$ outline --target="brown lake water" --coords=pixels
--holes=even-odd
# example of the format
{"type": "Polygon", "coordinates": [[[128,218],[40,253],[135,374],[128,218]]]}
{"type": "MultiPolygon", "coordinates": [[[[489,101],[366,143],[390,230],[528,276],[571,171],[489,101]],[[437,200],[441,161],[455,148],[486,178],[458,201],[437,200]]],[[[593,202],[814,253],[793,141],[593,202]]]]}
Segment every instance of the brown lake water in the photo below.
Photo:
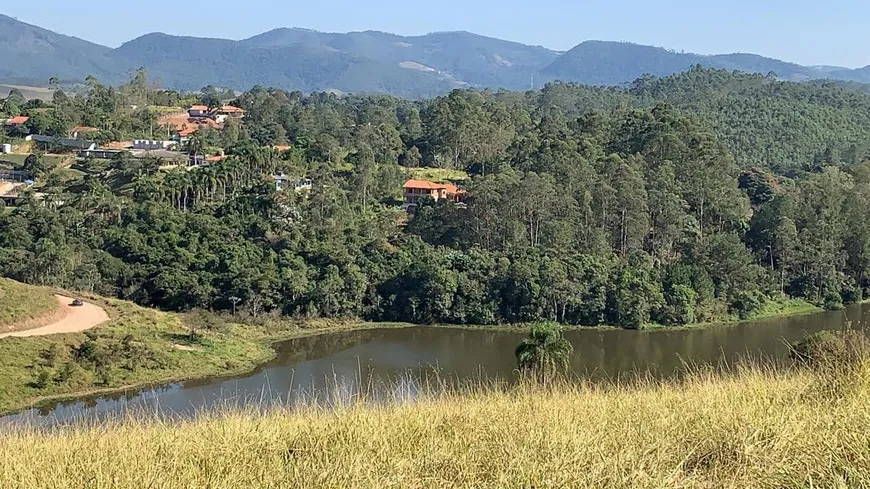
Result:
{"type": "MultiPolygon", "coordinates": [[[[413,398],[421,392],[497,379],[510,382],[515,376],[514,349],[526,334],[516,331],[418,326],[401,329],[377,329],[337,333],[292,340],[277,345],[278,356],[252,373],[235,378],[196,380],[48,404],[0,419],[2,423],[34,422],[51,424],[73,420],[96,420],[131,412],[157,413],[167,416],[187,416],[206,410],[234,407],[267,407],[272,405],[317,402],[326,404],[357,399],[362,393],[372,402],[413,398]]],[[[575,348],[571,364],[577,374],[594,380],[641,373],[659,378],[680,375],[687,364],[725,366],[747,358],[787,361],[789,343],[817,331],[849,328],[870,330],[870,304],[858,304],[841,311],[771,319],[699,329],[646,331],[592,330],[567,331],[565,335],[575,348]]]]}

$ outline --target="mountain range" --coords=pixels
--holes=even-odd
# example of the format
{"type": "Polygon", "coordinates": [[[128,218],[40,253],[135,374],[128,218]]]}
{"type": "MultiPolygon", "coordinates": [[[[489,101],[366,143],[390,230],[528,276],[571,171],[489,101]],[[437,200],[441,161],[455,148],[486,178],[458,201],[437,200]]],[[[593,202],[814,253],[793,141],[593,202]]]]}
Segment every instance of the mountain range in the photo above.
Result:
{"type": "Polygon", "coordinates": [[[776,73],[780,78],[797,82],[822,78],[870,84],[870,66],[856,70],[833,66],[805,66],[752,54],[701,55],[621,42],[587,41],[565,52],[486,37],[466,32],[442,32],[410,37],[372,31],[344,33],[327,33],[295,28],[280,28],[243,40],[186,37],[154,33],[138,37],[114,49],[31,25],[0,14],[0,82],[44,86],[50,77],[58,77],[63,83],[76,84],[92,74],[106,83],[122,83],[137,67],[143,67],[165,88],[196,90],[209,84],[243,90],[255,85],[282,87],[289,90],[383,93],[409,97],[428,97],[463,87],[521,90],[540,87],[546,82],[559,80],[595,85],[617,85],[630,82],[646,74],[665,76],[686,70],[694,65],[747,72],[776,73]]]}

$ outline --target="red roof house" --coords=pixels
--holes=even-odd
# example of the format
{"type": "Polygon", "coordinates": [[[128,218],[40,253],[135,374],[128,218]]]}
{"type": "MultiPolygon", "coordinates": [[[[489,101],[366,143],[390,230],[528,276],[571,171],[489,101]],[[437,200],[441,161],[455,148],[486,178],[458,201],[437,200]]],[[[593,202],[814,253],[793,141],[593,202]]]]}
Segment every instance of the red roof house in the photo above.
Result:
{"type": "Polygon", "coordinates": [[[11,118],[6,121],[6,125],[13,126],[21,125],[24,124],[29,121],[29,117],[25,116],[18,116],[11,118]]]}
{"type": "Polygon", "coordinates": [[[429,197],[435,200],[448,199],[457,203],[461,202],[465,195],[465,191],[451,184],[442,184],[424,180],[420,180],[410,179],[403,186],[404,207],[407,208],[415,207],[421,198],[429,197]]]}

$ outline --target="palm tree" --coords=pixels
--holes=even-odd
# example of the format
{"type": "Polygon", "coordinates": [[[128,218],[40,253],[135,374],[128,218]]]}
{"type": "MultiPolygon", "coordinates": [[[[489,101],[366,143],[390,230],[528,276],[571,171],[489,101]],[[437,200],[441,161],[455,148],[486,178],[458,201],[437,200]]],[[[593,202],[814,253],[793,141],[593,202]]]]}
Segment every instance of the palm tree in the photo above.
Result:
{"type": "MultiPolygon", "coordinates": [[[[194,164],[198,164],[198,155],[203,152],[204,148],[204,143],[201,136],[195,133],[191,135],[187,142],[189,155],[193,157],[194,164]]],[[[204,155],[202,159],[204,160],[204,155]]]]}
{"type": "Polygon", "coordinates": [[[540,380],[545,381],[557,374],[565,372],[568,368],[573,351],[573,347],[570,342],[563,337],[560,329],[556,326],[536,325],[532,329],[528,337],[514,350],[520,372],[535,372],[540,380]]]}

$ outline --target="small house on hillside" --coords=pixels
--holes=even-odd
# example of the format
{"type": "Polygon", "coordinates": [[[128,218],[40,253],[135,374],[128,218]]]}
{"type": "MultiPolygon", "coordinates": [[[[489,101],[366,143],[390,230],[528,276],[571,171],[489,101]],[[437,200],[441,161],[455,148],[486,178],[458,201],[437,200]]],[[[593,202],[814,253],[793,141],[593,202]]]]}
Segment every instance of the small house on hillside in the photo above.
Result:
{"type": "Polygon", "coordinates": [[[132,144],[132,149],[143,150],[166,150],[178,143],[174,141],[160,140],[134,140],[132,144]]]}
{"type": "Polygon", "coordinates": [[[85,150],[95,150],[97,145],[96,142],[69,138],[58,138],[50,136],[40,135],[29,135],[24,139],[28,141],[33,141],[37,143],[42,143],[44,149],[59,148],[73,149],[82,151],[85,150]]]}
{"type": "Polygon", "coordinates": [[[208,105],[195,105],[187,109],[187,115],[191,117],[208,117],[210,114],[208,109],[208,105]]]}
{"type": "Polygon", "coordinates": [[[411,179],[406,182],[403,187],[403,193],[404,201],[403,208],[410,211],[415,210],[420,200],[426,198],[431,198],[436,201],[447,199],[457,204],[462,203],[466,194],[465,191],[451,184],[442,184],[424,180],[417,180],[411,179]]]}
{"type": "Polygon", "coordinates": [[[223,123],[229,118],[240,120],[244,117],[245,111],[241,108],[229,105],[225,105],[218,108],[212,109],[204,105],[194,105],[188,109],[188,117],[197,119],[206,118],[211,119],[219,123],[223,123]]]}
{"type": "Polygon", "coordinates": [[[272,176],[275,183],[277,192],[286,189],[292,189],[298,192],[304,190],[311,190],[313,183],[311,179],[305,178],[296,178],[288,176],[283,173],[280,173],[272,176]]]}
{"type": "Polygon", "coordinates": [[[235,106],[225,105],[212,111],[212,116],[217,122],[224,123],[228,119],[232,118],[233,119],[239,120],[243,118],[245,114],[244,110],[235,106]]]}
{"type": "Polygon", "coordinates": [[[0,167],[0,182],[19,183],[23,183],[29,179],[30,177],[25,171],[8,169],[0,167]]]}
{"type": "Polygon", "coordinates": [[[194,105],[188,109],[188,113],[189,117],[194,118],[210,117],[210,112],[208,106],[204,105],[194,105]]]}
{"type": "Polygon", "coordinates": [[[25,116],[17,116],[9,119],[5,121],[5,126],[20,126],[25,124],[29,121],[29,117],[25,116]]]}

